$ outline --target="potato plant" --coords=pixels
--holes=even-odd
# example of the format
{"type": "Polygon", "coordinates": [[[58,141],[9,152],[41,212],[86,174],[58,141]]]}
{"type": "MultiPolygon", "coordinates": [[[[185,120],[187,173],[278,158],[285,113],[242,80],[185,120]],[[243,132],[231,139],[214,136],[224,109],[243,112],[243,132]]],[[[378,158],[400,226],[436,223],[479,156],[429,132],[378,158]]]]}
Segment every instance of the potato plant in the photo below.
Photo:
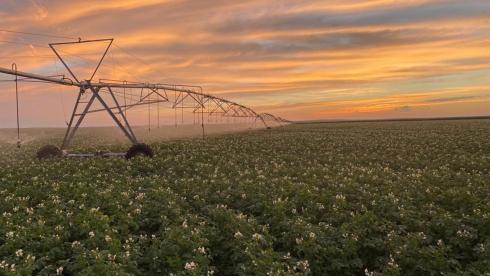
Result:
{"type": "MultiPolygon", "coordinates": [[[[0,274],[11,275],[293,275],[404,275],[453,274],[481,275],[490,273],[490,120],[466,120],[462,121],[437,121],[301,124],[272,129],[197,139],[188,139],[151,143],[156,157],[127,160],[120,158],[59,159],[44,161],[35,160],[35,152],[40,145],[59,141],[60,135],[34,140],[18,150],[9,142],[0,145],[0,274]]],[[[73,148],[87,150],[106,145],[104,140],[88,132],[73,148]]],[[[126,150],[127,144],[110,144],[107,148],[115,151],[126,150]]]]}

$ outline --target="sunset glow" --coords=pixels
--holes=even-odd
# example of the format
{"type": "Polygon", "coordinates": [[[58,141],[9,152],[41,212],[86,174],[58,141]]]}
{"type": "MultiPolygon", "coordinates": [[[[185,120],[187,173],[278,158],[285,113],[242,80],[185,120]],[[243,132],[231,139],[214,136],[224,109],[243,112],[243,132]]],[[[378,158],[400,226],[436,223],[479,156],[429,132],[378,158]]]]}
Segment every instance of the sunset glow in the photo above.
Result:
{"type": "MultiPolygon", "coordinates": [[[[297,0],[279,1],[212,1],[148,0],[80,1],[4,0],[0,7],[0,67],[9,68],[14,61],[20,70],[48,75],[66,73],[48,47],[48,43],[67,41],[80,37],[84,39],[115,38],[115,43],[96,78],[100,78],[199,85],[207,92],[239,102],[262,112],[270,112],[291,120],[403,118],[419,117],[470,116],[490,115],[490,2],[483,0],[468,1],[444,0],[380,0],[360,1],[356,0],[312,1],[297,0]],[[11,31],[67,37],[63,38],[15,33],[11,31]]],[[[76,94],[68,88],[37,84],[22,84],[23,115],[28,125],[61,125],[59,92],[63,94],[67,111],[76,94]]],[[[83,75],[91,70],[105,45],[93,45],[88,48],[62,49],[83,75]]],[[[14,96],[11,82],[0,82],[0,127],[10,127],[14,116],[14,96]]],[[[11,75],[1,75],[2,80],[12,79],[11,75]]]]}

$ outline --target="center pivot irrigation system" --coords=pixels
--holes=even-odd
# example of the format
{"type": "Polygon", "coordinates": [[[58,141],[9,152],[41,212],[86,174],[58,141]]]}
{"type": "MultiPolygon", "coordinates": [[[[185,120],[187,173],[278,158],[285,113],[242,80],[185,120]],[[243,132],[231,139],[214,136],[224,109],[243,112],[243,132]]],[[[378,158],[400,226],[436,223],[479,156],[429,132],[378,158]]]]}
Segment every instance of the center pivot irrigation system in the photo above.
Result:
{"type": "MultiPolygon", "coordinates": [[[[200,122],[204,136],[204,115],[225,118],[246,118],[254,123],[258,122],[263,124],[265,128],[270,128],[268,122],[280,125],[290,123],[289,121],[268,113],[258,113],[246,106],[219,97],[204,93],[201,87],[197,86],[122,81],[101,79],[96,83],[93,79],[112,45],[113,39],[79,40],[74,42],[52,43],[48,45],[67,70],[71,77],[59,76],[46,76],[18,71],[15,64],[9,69],[0,67],[0,73],[15,75],[17,107],[17,126],[19,131],[17,85],[18,80],[34,80],[39,82],[78,87],[79,91],[61,146],[47,145],[42,147],[38,152],[38,158],[48,158],[61,156],[70,157],[111,156],[124,156],[128,159],[138,155],[153,156],[153,152],[149,146],[138,141],[127,118],[127,111],[135,107],[145,105],[158,105],[162,103],[168,103],[174,110],[188,108],[193,112],[194,122],[200,122]],[[101,152],[93,153],[71,153],[67,151],[70,143],[87,114],[106,111],[128,139],[133,144],[126,153],[101,152]],[[98,62],[89,79],[85,80],[80,80],[60,54],[58,47],[62,45],[70,45],[92,43],[103,42],[108,43],[107,47],[98,62]],[[98,102],[100,106],[95,106],[94,102],[98,102]]],[[[20,137],[18,131],[18,144],[20,147],[20,137]]]]}

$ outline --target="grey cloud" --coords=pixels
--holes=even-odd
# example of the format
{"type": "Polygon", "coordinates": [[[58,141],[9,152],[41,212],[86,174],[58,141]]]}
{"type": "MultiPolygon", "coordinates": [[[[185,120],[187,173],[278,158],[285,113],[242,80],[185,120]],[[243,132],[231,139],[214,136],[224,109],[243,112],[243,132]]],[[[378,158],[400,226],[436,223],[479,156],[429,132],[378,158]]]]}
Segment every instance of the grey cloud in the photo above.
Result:
{"type": "Polygon", "coordinates": [[[316,35],[294,36],[280,36],[269,39],[246,41],[230,41],[226,40],[194,42],[172,42],[164,45],[144,44],[131,48],[131,51],[147,55],[158,55],[164,53],[164,55],[177,55],[184,56],[203,55],[209,55],[218,56],[218,60],[225,62],[236,61],[251,61],[284,60],[289,55],[293,53],[323,51],[330,51],[371,48],[387,46],[408,45],[415,45],[419,43],[453,39],[455,36],[440,33],[422,32],[416,29],[411,30],[365,32],[351,32],[316,35]]]}
{"type": "Polygon", "coordinates": [[[465,100],[469,100],[478,98],[482,98],[484,96],[478,95],[473,95],[469,96],[463,96],[455,97],[437,98],[425,100],[425,102],[430,103],[438,103],[455,102],[465,100]]]}
{"type": "Polygon", "coordinates": [[[401,106],[396,108],[395,111],[404,112],[411,112],[413,110],[411,106],[404,105],[406,106],[401,106]]]}
{"type": "Polygon", "coordinates": [[[490,16],[490,1],[453,1],[443,1],[435,3],[429,3],[415,6],[383,8],[357,12],[332,13],[326,12],[306,12],[283,14],[269,17],[265,16],[259,19],[255,18],[231,20],[215,27],[216,32],[236,32],[259,31],[284,30],[294,30],[324,28],[349,27],[382,26],[393,24],[400,24],[422,22],[471,17],[486,17],[490,16]]]}
{"type": "MultiPolygon", "coordinates": [[[[92,30],[99,33],[117,33],[121,34],[122,31],[129,33],[134,31],[137,32],[146,28],[155,29],[156,25],[159,32],[166,31],[174,32],[177,28],[180,30],[186,31],[186,35],[192,35],[192,30],[203,29],[212,18],[219,17],[222,10],[239,5],[239,1],[215,0],[211,1],[174,1],[129,9],[123,9],[119,10],[111,9],[99,10],[95,12],[71,19],[63,24],[70,25],[75,25],[82,24],[84,30],[92,30]]],[[[250,2],[258,2],[258,0],[254,0],[250,2]]],[[[185,39],[185,35],[181,38],[185,39]]]]}
{"type": "Polygon", "coordinates": [[[486,65],[490,64],[490,57],[475,57],[473,58],[453,59],[446,60],[444,63],[454,65],[464,65],[462,66],[471,65],[481,65],[488,66],[486,65]]]}

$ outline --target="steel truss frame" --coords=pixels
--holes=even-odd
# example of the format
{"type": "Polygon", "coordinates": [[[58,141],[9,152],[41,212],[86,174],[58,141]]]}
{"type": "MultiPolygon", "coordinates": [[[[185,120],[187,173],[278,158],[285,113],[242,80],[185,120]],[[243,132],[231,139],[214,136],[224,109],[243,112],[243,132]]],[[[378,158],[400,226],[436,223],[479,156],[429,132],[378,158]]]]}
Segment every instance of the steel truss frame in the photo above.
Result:
{"type": "Polygon", "coordinates": [[[169,103],[174,110],[189,108],[200,121],[204,132],[204,114],[208,114],[208,121],[211,116],[242,118],[251,118],[253,122],[260,121],[266,128],[270,128],[268,122],[283,125],[291,122],[268,113],[258,113],[248,107],[220,97],[203,93],[201,86],[195,86],[157,83],[147,83],[102,79],[97,82],[92,81],[113,43],[112,39],[82,40],[72,42],[54,43],[48,44],[73,79],[62,76],[45,76],[19,71],[15,68],[9,69],[0,67],[0,73],[23,77],[22,81],[32,81],[78,87],[79,90],[60,150],[66,150],[78,129],[88,114],[98,112],[107,112],[116,124],[132,144],[137,144],[138,140],[127,118],[126,112],[130,109],[143,105],[151,105],[163,103],[169,103]],[[73,71],[57,50],[57,46],[90,43],[109,42],[88,80],[79,80],[79,76],[75,75],[73,71]],[[95,102],[100,104],[102,108],[93,108],[95,102]],[[104,98],[101,94],[110,95],[109,99],[104,98]],[[134,90],[140,90],[139,95],[132,92],[134,90]],[[185,105],[185,100],[193,102],[185,105]],[[117,90],[122,88],[122,92],[117,90]]]}

